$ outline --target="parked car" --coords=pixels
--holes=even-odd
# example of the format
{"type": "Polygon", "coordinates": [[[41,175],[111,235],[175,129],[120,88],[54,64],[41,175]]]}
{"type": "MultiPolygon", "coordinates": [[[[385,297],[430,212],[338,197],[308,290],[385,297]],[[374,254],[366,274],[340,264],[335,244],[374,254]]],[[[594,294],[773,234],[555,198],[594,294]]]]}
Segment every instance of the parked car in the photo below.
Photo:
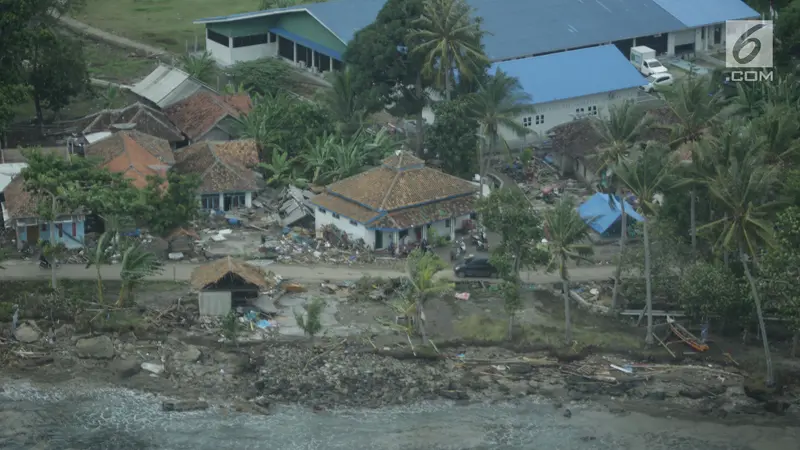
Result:
{"type": "Polygon", "coordinates": [[[674,83],[674,77],[669,73],[662,73],[658,74],[650,75],[647,79],[648,84],[641,87],[645,92],[652,92],[660,87],[669,86],[674,83]]]}
{"type": "Polygon", "coordinates": [[[490,278],[498,275],[497,269],[493,267],[487,258],[481,258],[471,257],[465,259],[454,267],[454,273],[459,278],[467,277],[490,278]]]}

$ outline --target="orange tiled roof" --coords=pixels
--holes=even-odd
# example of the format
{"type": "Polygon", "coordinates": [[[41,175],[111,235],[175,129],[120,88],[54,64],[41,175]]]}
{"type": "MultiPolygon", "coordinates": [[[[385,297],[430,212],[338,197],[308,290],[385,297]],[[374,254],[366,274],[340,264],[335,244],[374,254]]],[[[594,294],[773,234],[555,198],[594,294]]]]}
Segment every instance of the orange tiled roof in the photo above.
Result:
{"type": "Polygon", "coordinates": [[[247,94],[240,94],[228,96],[222,96],[206,91],[200,91],[181,101],[167,107],[164,112],[174,124],[190,139],[194,140],[204,135],[226,116],[238,119],[242,115],[248,113],[252,107],[251,100],[247,94]]]}
{"type": "Polygon", "coordinates": [[[100,158],[102,166],[115,173],[122,173],[131,180],[132,184],[139,188],[145,187],[149,176],[158,176],[165,177],[167,169],[174,163],[174,157],[169,144],[166,140],[147,135],[137,131],[122,131],[86,147],[86,156],[100,158]]]}

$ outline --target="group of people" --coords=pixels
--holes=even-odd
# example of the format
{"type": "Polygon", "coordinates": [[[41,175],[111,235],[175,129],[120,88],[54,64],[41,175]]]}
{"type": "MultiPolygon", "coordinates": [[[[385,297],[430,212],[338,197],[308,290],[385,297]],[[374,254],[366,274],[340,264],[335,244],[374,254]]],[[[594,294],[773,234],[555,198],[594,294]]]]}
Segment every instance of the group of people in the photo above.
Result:
{"type": "MultiPolygon", "coordinates": [[[[399,245],[397,245],[393,242],[389,243],[388,250],[389,254],[395,257],[402,256],[406,256],[411,253],[414,249],[408,242],[408,236],[404,236],[400,241],[399,245]]],[[[427,238],[423,238],[420,242],[418,248],[423,252],[427,252],[433,249],[429,244],[427,238]]]]}

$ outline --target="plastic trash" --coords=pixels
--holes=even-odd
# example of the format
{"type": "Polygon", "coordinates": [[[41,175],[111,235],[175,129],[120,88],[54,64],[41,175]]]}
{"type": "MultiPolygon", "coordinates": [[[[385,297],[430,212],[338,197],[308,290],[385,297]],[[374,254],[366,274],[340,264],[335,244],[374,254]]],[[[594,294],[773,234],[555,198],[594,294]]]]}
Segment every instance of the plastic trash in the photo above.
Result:
{"type": "Polygon", "coordinates": [[[270,322],[262,319],[256,323],[256,326],[260,329],[264,329],[269,328],[272,326],[270,322]]]}
{"type": "Polygon", "coordinates": [[[470,293],[468,292],[463,292],[461,293],[457,293],[455,294],[455,298],[461,300],[469,300],[470,296],[470,293]]]}

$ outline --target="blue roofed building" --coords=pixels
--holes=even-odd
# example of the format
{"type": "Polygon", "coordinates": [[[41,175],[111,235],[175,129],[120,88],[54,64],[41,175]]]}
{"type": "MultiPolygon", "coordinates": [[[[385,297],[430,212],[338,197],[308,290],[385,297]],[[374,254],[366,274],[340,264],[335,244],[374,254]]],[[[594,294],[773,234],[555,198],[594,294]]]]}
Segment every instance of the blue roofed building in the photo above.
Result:
{"type": "MultiPolygon", "coordinates": [[[[518,79],[524,91],[531,95],[536,112],[519,118],[521,124],[535,132],[534,136],[544,136],[548,130],[558,125],[588,116],[604,116],[612,105],[628,100],[635,100],[640,94],[639,87],[645,85],[646,81],[634,66],[612,45],[603,45],[541,56],[494,63],[491,72],[501,71],[518,79]]],[[[518,138],[507,130],[501,130],[501,134],[510,144],[518,138]]]]}
{"type": "MultiPolygon", "coordinates": [[[[577,208],[579,215],[589,226],[593,230],[602,236],[607,237],[617,237],[621,235],[621,222],[622,206],[618,197],[613,199],[613,206],[608,194],[600,193],[596,193],[577,208]]],[[[646,219],[640,215],[627,201],[623,200],[626,216],[626,225],[629,226],[636,222],[642,222],[646,219]]]]}
{"type": "MultiPolygon", "coordinates": [[[[492,61],[501,61],[612,43],[627,57],[632,46],[648,46],[661,55],[711,50],[724,47],[725,39],[724,20],[755,18],[759,14],[739,0],[466,0],[483,20],[483,27],[487,32],[484,43],[487,54],[492,61]]],[[[267,57],[280,57],[317,72],[335,70],[342,66],[342,55],[357,31],[373,22],[386,0],[331,0],[327,2],[200,19],[194,22],[206,26],[206,48],[221,65],[267,57]]]]}

